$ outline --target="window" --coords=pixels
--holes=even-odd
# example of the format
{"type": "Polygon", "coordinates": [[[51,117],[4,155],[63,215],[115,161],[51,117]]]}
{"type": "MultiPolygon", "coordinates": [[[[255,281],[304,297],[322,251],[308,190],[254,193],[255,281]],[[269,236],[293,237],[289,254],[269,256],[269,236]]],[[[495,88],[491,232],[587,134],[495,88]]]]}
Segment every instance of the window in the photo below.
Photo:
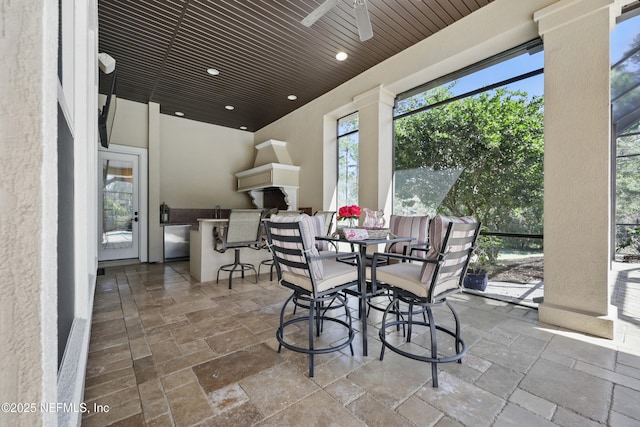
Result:
{"type": "Polygon", "coordinates": [[[640,253],[640,88],[640,19],[636,10],[636,17],[621,16],[621,21],[612,32],[611,43],[611,85],[612,123],[615,139],[616,166],[615,189],[616,252],[624,256],[631,255],[635,256],[640,253]]]}
{"type": "Polygon", "coordinates": [[[473,215],[482,222],[484,235],[491,235],[476,253],[484,257],[483,262],[492,265],[497,262],[498,256],[513,252],[541,252],[541,235],[543,227],[543,55],[540,41],[534,41],[403,94],[397,98],[394,113],[395,135],[394,150],[394,213],[408,215],[473,215]],[[537,238],[505,236],[504,234],[534,235],[537,238]]]}
{"type": "Polygon", "coordinates": [[[337,206],[354,205],[358,205],[358,185],[359,163],[359,128],[358,113],[356,112],[339,119],[337,124],[338,150],[337,157],[338,161],[337,198],[337,206]]]}

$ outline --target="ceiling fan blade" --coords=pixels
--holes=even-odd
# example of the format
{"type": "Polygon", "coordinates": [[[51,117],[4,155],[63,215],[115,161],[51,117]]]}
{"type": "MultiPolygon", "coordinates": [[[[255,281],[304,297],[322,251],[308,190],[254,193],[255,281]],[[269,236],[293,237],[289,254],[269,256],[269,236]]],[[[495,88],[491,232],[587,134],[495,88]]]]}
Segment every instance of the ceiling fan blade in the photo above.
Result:
{"type": "Polygon", "coordinates": [[[334,7],[335,7],[340,0],[325,0],[324,2],[303,19],[301,22],[304,26],[309,27],[312,25],[325,14],[334,7]]]}
{"type": "Polygon", "coordinates": [[[366,0],[356,0],[354,4],[354,12],[356,20],[356,23],[361,41],[365,41],[373,37],[373,33],[370,19],[366,3],[366,0]]]}

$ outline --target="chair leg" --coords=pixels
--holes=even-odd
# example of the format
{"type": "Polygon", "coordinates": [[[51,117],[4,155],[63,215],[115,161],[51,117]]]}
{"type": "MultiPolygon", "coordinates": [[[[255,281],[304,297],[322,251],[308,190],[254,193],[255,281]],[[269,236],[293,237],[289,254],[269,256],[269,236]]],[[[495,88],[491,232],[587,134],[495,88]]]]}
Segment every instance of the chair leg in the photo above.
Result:
{"type": "Polygon", "coordinates": [[[229,272],[229,289],[232,289],[232,277],[234,272],[239,269],[241,273],[241,277],[244,278],[245,276],[245,270],[251,270],[255,273],[256,283],[257,285],[258,281],[258,273],[253,265],[249,263],[244,263],[240,262],[240,248],[236,248],[234,251],[234,263],[221,266],[218,270],[216,279],[216,283],[220,282],[219,281],[219,275],[221,270],[229,272]]]}
{"type": "Polygon", "coordinates": [[[333,352],[349,346],[353,356],[353,343],[354,336],[351,313],[342,295],[326,295],[315,298],[307,294],[294,291],[291,296],[287,299],[280,312],[280,325],[275,336],[279,343],[278,352],[283,347],[287,349],[309,355],[309,377],[313,378],[315,367],[315,354],[323,354],[333,352]],[[320,336],[324,323],[328,321],[340,325],[346,329],[347,335],[343,340],[326,345],[316,340],[316,335],[320,336]],[[299,322],[307,322],[308,343],[306,347],[297,345],[293,342],[286,342],[285,328],[299,322]],[[345,310],[346,320],[335,317],[326,316],[327,303],[331,303],[335,298],[341,303],[345,310]],[[290,303],[309,309],[308,313],[285,320],[285,311],[290,303]]]}
{"type": "MultiPolygon", "coordinates": [[[[235,249],[234,252],[234,264],[229,274],[229,289],[232,289],[232,278],[233,274],[240,262],[239,255],[240,257],[240,253],[239,249],[235,249]]],[[[242,278],[244,278],[244,270],[242,270],[242,278]]]]}
{"type": "MultiPolygon", "coordinates": [[[[431,355],[432,359],[437,359],[437,345],[436,326],[434,320],[432,311],[430,307],[426,307],[427,313],[430,332],[431,348],[431,355]]],[[[438,387],[437,368],[437,363],[433,361],[431,362],[432,378],[432,386],[436,388],[438,387]]]]}
{"type": "Polygon", "coordinates": [[[452,305],[447,301],[443,301],[432,304],[416,299],[406,298],[396,295],[383,314],[379,335],[382,345],[380,355],[381,362],[387,347],[392,351],[403,356],[431,364],[432,384],[434,388],[438,388],[438,364],[443,363],[456,362],[460,363],[468,350],[461,336],[461,327],[458,315],[452,305]],[[430,352],[423,354],[414,353],[386,339],[386,330],[400,323],[407,326],[407,337],[405,342],[411,342],[412,327],[416,326],[429,327],[431,346],[430,352]],[[433,306],[438,306],[444,302],[448,306],[453,315],[455,322],[455,331],[436,324],[433,310],[433,306]],[[447,355],[439,355],[437,341],[439,332],[447,335],[455,340],[455,354],[447,355]],[[388,319],[390,314],[397,314],[397,299],[408,302],[409,308],[407,312],[401,312],[400,320],[388,319]],[[414,320],[413,315],[419,316],[420,312],[413,309],[417,306],[425,309],[422,314],[423,321],[418,317],[414,320]]]}
{"type": "Polygon", "coordinates": [[[315,303],[316,317],[315,315],[316,321],[316,336],[319,338],[322,330],[322,321],[321,323],[322,317],[322,313],[321,311],[322,305],[319,301],[315,303]]]}
{"type": "MultiPolygon", "coordinates": [[[[350,334],[353,334],[352,325],[352,320],[350,311],[348,306],[347,305],[347,300],[346,296],[342,296],[336,293],[336,297],[340,303],[341,303],[345,310],[345,314],[346,318],[348,321],[348,328],[350,332],[350,334]]],[[[352,342],[352,340],[349,344],[351,355],[354,356],[354,352],[352,342]]]]}
{"type": "Polygon", "coordinates": [[[275,263],[271,260],[267,259],[269,260],[263,260],[258,266],[258,277],[260,274],[261,267],[262,265],[266,265],[270,266],[270,281],[273,281],[273,275],[275,267],[275,263]]]}
{"type": "MultiPolygon", "coordinates": [[[[456,353],[460,353],[462,350],[461,345],[462,347],[462,341],[460,335],[460,322],[457,313],[451,304],[447,301],[446,303],[450,310],[454,318],[455,324],[455,337],[456,353]]],[[[457,360],[457,363],[461,363],[462,359],[461,358],[457,360]]]]}
{"type": "Polygon", "coordinates": [[[407,328],[406,341],[407,343],[411,342],[413,317],[412,318],[413,306],[414,306],[412,301],[410,302],[409,303],[409,307],[407,315],[408,317],[407,322],[408,320],[407,328]]]}
{"type": "Polygon", "coordinates": [[[379,331],[379,335],[382,343],[380,355],[379,360],[381,361],[383,360],[386,346],[386,320],[389,313],[392,309],[395,311],[395,306],[397,302],[397,297],[394,292],[394,298],[390,304],[387,307],[384,312],[382,319],[381,327],[379,331]]]}
{"type": "Polygon", "coordinates": [[[284,336],[284,329],[285,323],[284,318],[284,314],[287,306],[295,296],[295,293],[291,293],[293,294],[286,300],[281,309],[280,316],[280,323],[276,333],[276,337],[279,343],[278,349],[278,353],[280,353],[282,348],[282,344],[284,336]]]}
{"type": "Polygon", "coordinates": [[[315,304],[310,302],[309,313],[309,332],[308,330],[309,348],[310,351],[309,356],[309,375],[312,379],[314,375],[314,352],[313,354],[314,346],[314,335],[313,331],[314,327],[314,320],[315,304]]]}

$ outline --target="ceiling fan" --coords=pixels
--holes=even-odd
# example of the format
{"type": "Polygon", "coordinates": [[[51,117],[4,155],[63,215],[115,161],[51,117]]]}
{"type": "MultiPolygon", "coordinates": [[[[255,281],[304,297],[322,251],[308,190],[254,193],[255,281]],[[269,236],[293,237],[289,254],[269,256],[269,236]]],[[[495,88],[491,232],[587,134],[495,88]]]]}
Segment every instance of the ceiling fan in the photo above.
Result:
{"type": "MultiPolygon", "coordinates": [[[[361,41],[365,41],[373,37],[373,33],[370,19],[367,7],[366,0],[354,0],[353,8],[360,39],[361,41]]],[[[325,14],[330,10],[337,5],[340,0],[326,0],[300,22],[308,28],[312,25],[325,14]]]]}

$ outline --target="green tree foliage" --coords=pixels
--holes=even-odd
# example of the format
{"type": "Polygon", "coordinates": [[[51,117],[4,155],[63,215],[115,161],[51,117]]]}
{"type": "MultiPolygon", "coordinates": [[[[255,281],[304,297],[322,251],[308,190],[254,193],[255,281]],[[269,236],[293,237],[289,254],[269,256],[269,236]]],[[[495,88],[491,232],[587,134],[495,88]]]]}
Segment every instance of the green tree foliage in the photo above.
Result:
{"type": "Polygon", "coordinates": [[[131,182],[118,180],[117,178],[113,178],[105,187],[103,191],[103,230],[107,232],[117,230],[130,230],[133,210],[133,191],[131,182]]]}
{"type": "Polygon", "coordinates": [[[338,143],[339,147],[338,164],[338,190],[337,201],[339,206],[358,204],[358,185],[359,163],[359,143],[358,134],[351,134],[347,136],[339,138],[338,143]]]}
{"type": "Polygon", "coordinates": [[[618,156],[622,156],[617,158],[616,189],[617,206],[616,213],[616,223],[635,223],[640,220],[640,181],[638,172],[640,169],[640,138],[637,134],[632,136],[623,136],[617,139],[617,144],[618,156]]]}
{"type": "MultiPolygon", "coordinates": [[[[621,117],[636,110],[640,104],[640,34],[638,34],[630,43],[627,49],[622,55],[623,59],[613,66],[611,70],[611,94],[613,102],[614,117],[621,117]]],[[[618,129],[619,133],[628,129],[618,129]]],[[[637,122],[634,127],[638,128],[637,122]]]]}
{"type": "MultiPolygon", "coordinates": [[[[616,147],[616,223],[620,225],[616,226],[616,248],[622,252],[633,252],[637,253],[640,249],[640,226],[624,224],[640,224],[640,121],[627,121],[625,125],[616,127],[617,134],[616,147]]],[[[640,33],[631,42],[622,56],[623,60],[613,65],[611,76],[611,93],[613,104],[614,122],[637,111],[640,105],[640,33]]]]}
{"type": "Polygon", "coordinates": [[[359,117],[358,113],[354,113],[342,118],[338,122],[338,172],[337,195],[337,202],[339,207],[341,206],[358,204],[358,186],[359,164],[359,136],[358,132],[359,126],[359,117]]]}
{"type": "MultiPolygon", "coordinates": [[[[458,215],[475,215],[489,230],[528,233],[541,233],[543,225],[543,97],[530,97],[524,92],[498,89],[481,93],[477,96],[446,103],[396,121],[395,167],[396,171],[395,206],[407,212],[458,215]]],[[[441,87],[426,94],[432,104],[451,97],[448,87],[441,87]]]]}

